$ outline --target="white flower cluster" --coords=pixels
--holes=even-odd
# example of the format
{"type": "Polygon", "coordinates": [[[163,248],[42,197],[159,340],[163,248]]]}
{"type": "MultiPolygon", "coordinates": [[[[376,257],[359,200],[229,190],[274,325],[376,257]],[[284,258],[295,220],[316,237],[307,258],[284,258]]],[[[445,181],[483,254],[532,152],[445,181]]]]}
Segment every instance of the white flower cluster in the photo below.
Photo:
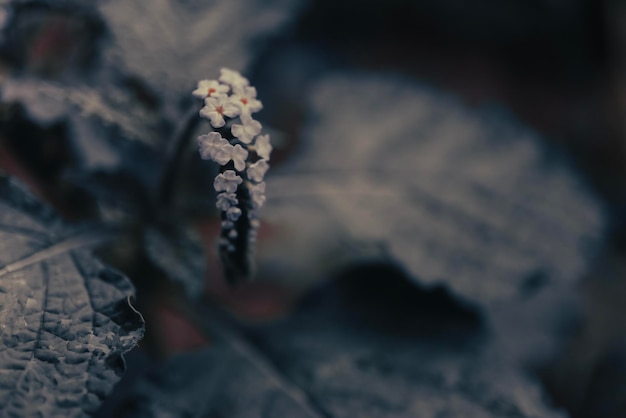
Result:
{"type": "Polygon", "coordinates": [[[208,119],[215,131],[198,137],[198,141],[201,158],[213,160],[222,166],[232,165],[224,168],[214,181],[215,190],[219,193],[217,197],[217,206],[224,214],[222,227],[227,230],[226,237],[233,239],[237,237],[237,231],[233,228],[243,213],[238,197],[237,192],[241,185],[247,189],[252,207],[246,208],[250,221],[252,238],[258,227],[258,211],[265,203],[265,184],[262,179],[269,168],[268,163],[272,149],[268,135],[260,135],[262,126],[259,122],[253,119],[252,114],[262,109],[262,103],[256,98],[257,92],[255,88],[249,85],[249,81],[239,73],[222,67],[219,80],[201,80],[192,94],[196,97],[204,100],[204,106],[200,111],[200,116],[208,119]]]}

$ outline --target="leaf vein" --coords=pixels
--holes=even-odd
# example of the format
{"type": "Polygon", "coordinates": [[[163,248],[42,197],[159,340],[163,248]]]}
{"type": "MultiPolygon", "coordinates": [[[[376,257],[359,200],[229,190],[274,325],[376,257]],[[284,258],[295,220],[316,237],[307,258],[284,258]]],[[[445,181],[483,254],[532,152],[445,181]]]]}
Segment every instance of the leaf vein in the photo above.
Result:
{"type": "Polygon", "coordinates": [[[52,245],[36,252],[19,260],[12,262],[0,269],[0,277],[19,270],[34,264],[39,263],[56,256],[67,252],[77,248],[82,248],[94,246],[101,244],[111,238],[111,235],[96,231],[91,231],[80,235],[74,236],[52,245]]]}

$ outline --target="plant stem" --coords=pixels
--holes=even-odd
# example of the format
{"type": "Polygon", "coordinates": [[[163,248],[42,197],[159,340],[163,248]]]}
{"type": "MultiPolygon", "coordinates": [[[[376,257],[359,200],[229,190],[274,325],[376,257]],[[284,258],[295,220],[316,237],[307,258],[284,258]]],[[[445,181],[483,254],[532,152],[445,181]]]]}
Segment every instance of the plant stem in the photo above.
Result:
{"type": "Polygon", "coordinates": [[[191,134],[195,129],[200,121],[196,107],[189,110],[177,127],[172,138],[169,142],[169,147],[166,153],[166,162],[160,177],[156,193],[156,202],[161,208],[165,209],[171,206],[175,189],[180,171],[187,142],[191,134]]]}

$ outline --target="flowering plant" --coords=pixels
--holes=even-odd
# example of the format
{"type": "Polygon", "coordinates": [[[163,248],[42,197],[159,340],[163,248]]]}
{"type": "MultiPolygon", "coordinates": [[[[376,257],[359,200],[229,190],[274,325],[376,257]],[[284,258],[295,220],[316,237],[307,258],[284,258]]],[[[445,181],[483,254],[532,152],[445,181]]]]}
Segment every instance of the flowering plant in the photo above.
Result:
{"type": "Polygon", "coordinates": [[[255,88],[249,85],[249,80],[236,71],[222,68],[219,80],[201,80],[193,92],[193,96],[204,101],[204,105],[198,114],[207,119],[214,130],[197,138],[201,158],[214,161],[220,165],[220,172],[215,179],[213,185],[218,193],[216,207],[221,210],[222,227],[218,245],[218,251],[223,265],[226,278],[231,282],[250,277],[253,271],[252,252],[259,223],[258,212],[265,202],[265,184],[263,180],[269,167],[268,163],[272,149],[268,134],[260,135],[263,126],[251,116],[262,109],[262,103],[256,97],[257,93],[255,88]]]}

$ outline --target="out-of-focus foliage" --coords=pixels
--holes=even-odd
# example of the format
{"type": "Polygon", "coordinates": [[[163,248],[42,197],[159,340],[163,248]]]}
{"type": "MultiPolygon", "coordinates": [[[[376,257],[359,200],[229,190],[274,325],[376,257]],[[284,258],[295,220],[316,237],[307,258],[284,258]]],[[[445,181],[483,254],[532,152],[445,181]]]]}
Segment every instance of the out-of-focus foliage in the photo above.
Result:
{"type": "Polygon", "coordinates": [[[237,0],[204,1],[196,0],[154,0],[149,5],[139,0],[109,0],[100,3],[99,8],[111,34],[111,45],[105,51],[106,60],[127,72],[139,76],[160,96],[173,103],[165,103],[166,108],[178,106],[176,95],[187,94],[197,81],[208,77],[222,67],[245,69],[253,57],[253,51],[259,51],[264,45],[263,41],[276,32],[296,16],[296,12],[303,2],[296,0],[275,0],[260,2],[237,0]]]}
{"type": "Polygon", "coordinates": [[[266,218],[284,235],[261,249],[268,267],[279,265],[286,276],[305,277],[309,266],[320,259],[331,265],[368,256],[400,262],[420,282],[434,284],[443,282],[464,298],[488,306],[501,304],[555,287],[570,286],[583,274],[604,232],[605,217],[602,209],[561,155],[544,149],[537,135],[496,109],[468,110],[453,98],[404,80],[394,80],[390,77],[347,74],[323,80],[313,87],[312,111],[305,139],[298,154],[278,170],[277,177],[267,179],[269,199],[266,218]]]}
{"type": "Polygon", "coordinates": [[[162,413],[174,416],[191,414],[225,416],[234,418],[252,416],[277,417],[361,417],[384,418],[417,416],[426,418],[446,416],[481,418],[502,417],[528,417],[563,418],[566,414],[545,404],[539,384],[507,360],[491,333],[482,328],[479,316],[470,307],[461,305],[442,290],[418,290],[396,271],[371,265],[311,293],[298,311],[288,319],[273,324],[243,327],[242,334],[224,331],[224,323],[212,321],[217,341],[210,349],[178,356],[150,372],[128,392],[123,417],[147,417],[162,413]],[[380,298],[393,294],[398,298],[394,302],[380,298]]]}

